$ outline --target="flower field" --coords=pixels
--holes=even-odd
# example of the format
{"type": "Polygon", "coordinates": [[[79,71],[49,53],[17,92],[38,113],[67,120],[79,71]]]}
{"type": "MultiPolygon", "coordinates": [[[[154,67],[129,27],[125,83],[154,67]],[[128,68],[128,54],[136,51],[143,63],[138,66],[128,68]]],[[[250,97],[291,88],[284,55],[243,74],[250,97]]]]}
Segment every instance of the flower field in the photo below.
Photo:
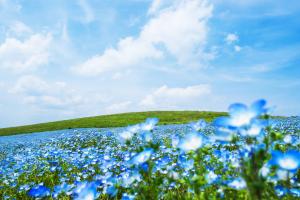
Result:
{"type": "Polygon", "coordinates": [[[150,118],[142,123],[124,128],[80,129],[74,129],[22,135],[0,137],[0,199],[76,199],[81,200],[104,199],[251,199],[300,199],[300,117],[295,117],[276,119],[270,119],[268,109],[264,100],[259,100],[248,106],[239,103],[233,104],[228,108],[230,116],[218,118],[211,123],[201,120],[187,124],[171,125],[157,125],[159,118],[150,118]]]}

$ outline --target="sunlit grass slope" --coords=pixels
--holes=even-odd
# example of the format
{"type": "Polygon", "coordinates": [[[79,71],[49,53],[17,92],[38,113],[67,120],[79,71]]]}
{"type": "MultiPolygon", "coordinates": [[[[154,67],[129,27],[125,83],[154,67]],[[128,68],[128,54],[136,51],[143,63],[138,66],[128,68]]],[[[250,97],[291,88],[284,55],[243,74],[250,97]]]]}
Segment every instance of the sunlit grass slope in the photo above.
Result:
{"type": "Polygon", "coordinates": [[[227,113],[223,112],[194,111],[153,111],[149,112],[139,112],[127,113],[89,117],[67,120],[45,123],[30,125],[16,127],[4,128],[0,129],[0,136],[9,135],[47,131],[66,129],[77,128],[90,128],[95,127],[99,128],[110,127],[121,127],[130,125],[135,124],[141,122],[147,118],[152,117],[156,117],[160,120],[159,124],[178,124],[185,123],[197,120],[201,118],[210,121],[217,117],[227,115],[227,113]]]}

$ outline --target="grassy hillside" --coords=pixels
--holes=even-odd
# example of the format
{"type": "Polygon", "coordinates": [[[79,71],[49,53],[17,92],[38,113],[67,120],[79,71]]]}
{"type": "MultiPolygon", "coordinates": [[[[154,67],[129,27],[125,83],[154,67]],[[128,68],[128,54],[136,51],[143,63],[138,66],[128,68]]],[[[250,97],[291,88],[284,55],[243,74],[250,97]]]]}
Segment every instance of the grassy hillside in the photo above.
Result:
{"type": "Polygon", "coordinates": [[[45,123],[30,125],[16,127],[4,128],[0,129],[0,136],[27,133],[47,131],[66,129],[75,128],[86,128],[97,127],[101,128],[106,127],[120,127],[138,123],[144,120],[149,117],[156,117],[160,120],[159,124],[172,124],[185,123],[197,120],[201,118],[210,121],[217,117],[227,115],[223,112],[217,112],[183,111],[152,111],[150,112],[145,112],[125,113],[121,114],[107,115],[92,117],[88,117],[75,119],[60,121],[45,123]]]}

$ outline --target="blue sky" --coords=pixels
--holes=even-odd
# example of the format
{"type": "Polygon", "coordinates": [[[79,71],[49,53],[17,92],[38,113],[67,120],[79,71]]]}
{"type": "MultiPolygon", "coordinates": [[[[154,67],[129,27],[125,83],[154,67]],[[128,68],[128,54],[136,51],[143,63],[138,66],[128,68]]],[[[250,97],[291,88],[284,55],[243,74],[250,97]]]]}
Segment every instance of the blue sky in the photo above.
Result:
{"type": "Polygon", "coordinates": [[[227,0],[109,0],[55,0],[49,1],[27,0],[0,0],[0,127],[12,126],[94,115],[132,111],[155,110],[206,110],[225,111],[230,103],[237,102],[249,103],[260,98],[265,98],[271,106],[275,106],[274,114],[285,115],[300,115],[300,109],[300,4],[298,0],[285,1],[281,0],[245,0],[241,1],[227,0]]]}

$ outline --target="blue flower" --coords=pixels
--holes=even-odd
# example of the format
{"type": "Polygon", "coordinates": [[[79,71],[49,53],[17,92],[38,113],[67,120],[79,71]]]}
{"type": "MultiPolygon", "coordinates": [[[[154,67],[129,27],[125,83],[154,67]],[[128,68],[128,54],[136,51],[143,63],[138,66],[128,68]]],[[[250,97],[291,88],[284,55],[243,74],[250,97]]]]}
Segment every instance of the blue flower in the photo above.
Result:
{"type": "Polygon", "coordinates": [[[127,131],[131,132],[132,133],[136,133],[140,131],[141,127],[141,125],[140,124],[136,124],[136,125],[129,126],[127,127],[127,131]]]}
{"type": "Polygon", "coordinates": [[[185,155],[183,154],[181,154],[180,156],[179,154],[178,161],[179,166],[185,170],[191,170],[194,166],[194,160],[192,159],[187,159],[185,155]]]}
{"type": "Polygon", "coordinates": [[[213,183],[217,180],[218,176],[219,175],[217,175],[212,171],[209,170],[209,171],[206,175],[205,177],[208,184],[212,184],[213,183]]]}
{"type": "Polygon", "coordinates": [[[127,130],[124,131],[120,133],[119,134],[119,139],[121,142],[125,142],[131,140],[132,136],[133,138],[134,132],[131,132],[127,130]]]}
{"type": "Polygon", "coordinates": [[[279,151],[273,151],[272,153],[272,157],[270,161],[271,166],[272,165],[276,165],[280,167],[282,169],[291,171],[296,170],[300,167],[300,152],[295,150],[290,150],[285,153],[283,153],[279,151]]]}
{"type": "Polygon", "coordinates": [[[126,188],[127,188],[131,187],[131,183],[132,184],[137,181],[137,182],[141,181],[141,176],[137,170],[135,170],[129,173],[124,173],[122,177],[122,186],[126,188]]]}
{"type": "Polygon", "coordinates": [[[118,193],[118,189],[113,186],[110,186],[106,188],[106,193],[111,197],[115,197],[117,194],[118,193]]]}
{"type": "Polygon", "coordinates": [[[218,126],[228,127],[232,129],[240,128],[242,127],[249,126],[252,122],[252,120],[263,114],[267,113],[267,109],[265,108],[266,102],[265,100],[259,100],[255,102],[249,107],[245,105],[240,103],[237,103],[230,105],[229,109],[229,113],[230,117],[222,117],[215,120],[214,124],[218,126]]]}
{"type": "Polygon", "coordinates": [[[126,193],[123,193],[122,198],[121,200],[134,200],[135,199],[135,195],[131,195],[126,193]]]}
{"type": "Polygon", "coordinates": [[[231,130],[227,128],[223,127],[217,127],[217,128],[214,135],[211,136],[211,139],[214,141],[228,142],[232,141],[234,134],[235,133],[231,130]]]}
{"type": "Polygon", "coordinates": [[[291,189],[290,190],[290,194],[291,194],[296,197],[300,197],[300,189],[293,188],[291,189]]]}
{"type": "Polygon", "coordinates": [[[141,129],[145,131],[149,131],[153,130],[153,129],[158,122],[159,122],[158,118],[147,118],[145,122],[141,124],[141,129]]]}
{"type": "Polygon", "coordinates": [[[282,186],[275,186],[275,191],[279,197],[286,195],[288,193],[288,189],[282,186]]]}
{"type": "Polygon", "coordinates": [[[152,133],[148,131],[144,132],[141,134],[141,137],[144,142],[148,142],[152,141],[153,137],[152,133]]]}
{"type": "Polygon", "coordinates": [[[99,193],[97,191],[97,186],[96,182],[79,182],[73,192],[75,200],[91,200],[96,199],[99,195],[99,193]]]}
{"type": "Polygon", "coordinates": [[[250,128],[240,130],[241,135],[246,136],[252,137],[256,137],[262,134],[264,129],[266,125],[267,124],[263,121],[259,120],[253,120],[249,127],[250,128]]]}
{"type": "Polygon", "coordinates": [[[181,139],[178,146],[181,150],[185,151],[185,152],[189,151],[193,150],[192,151],[196,150],[202,146],[203,144],[203,139],[201,135],[202,134],[196,133],[190,133],[186,135],[181,139]]]}
{"type": "Polygon", "coordinates": [[[150,159],[151,156],[154,151],[152,150],[154,149],[148,148],[134,156],[132,160],[132,163],[136,165],[139,165],[145,162],[150,159]]]}
{"type": "Polygon", "coordinates": [[[283,139],[283,141],[287,144],[293,144],[297,142],[297,137],[293,135],[287,134],[289,135],[286,135],[283,139]]]}
{"type": "Polygon", "coordinates": [[[60,184],[62,185],[58,185],[54,187],[54,191],[52,195],[54,198],[57,198],[59,194],[63,192],[67,194],[68,196],[70,192],[71,195],[70,190],[71,190],[73,185],[72,185],[65,183],[60,184]]]}
{"type": "Polygon", "coordinates": [[[246,181],[245,183],[244,179],[240,178],[235,178],[237,179],[234,179],[228,183],[228,186],[237,190],[243,189],[246,188],[246,181]]]}
{"type": "Polygon", "coordinates": [[[178,145],[180,141],[179,137],[177,135],[173,135],[171,139],[172,141],[171,140],[172,146],[173,148],[177,148],[178,145]]]}
{"type": "Polygon", "coordinates": [[[191,123],[191,127],[196,131],[199,131],[204,129],[207,125],[207,123],[202,119],[198,120],[197,122],[193,123],[191,123]]]}
{"type": "Polygon", "coordinates": [[[149,168],[149,167],[148,163],[143,163],[142,165],[141,163],[141,168],[144,172],[148,172],[149,168]]]}
{"type": "Polygon", "coordinates": [[[28,191],[28,195],[31,197],[38,198],[42,198],[50,195],[50,189],[42,185],[41,185],[34,187],[28,191]]]}

